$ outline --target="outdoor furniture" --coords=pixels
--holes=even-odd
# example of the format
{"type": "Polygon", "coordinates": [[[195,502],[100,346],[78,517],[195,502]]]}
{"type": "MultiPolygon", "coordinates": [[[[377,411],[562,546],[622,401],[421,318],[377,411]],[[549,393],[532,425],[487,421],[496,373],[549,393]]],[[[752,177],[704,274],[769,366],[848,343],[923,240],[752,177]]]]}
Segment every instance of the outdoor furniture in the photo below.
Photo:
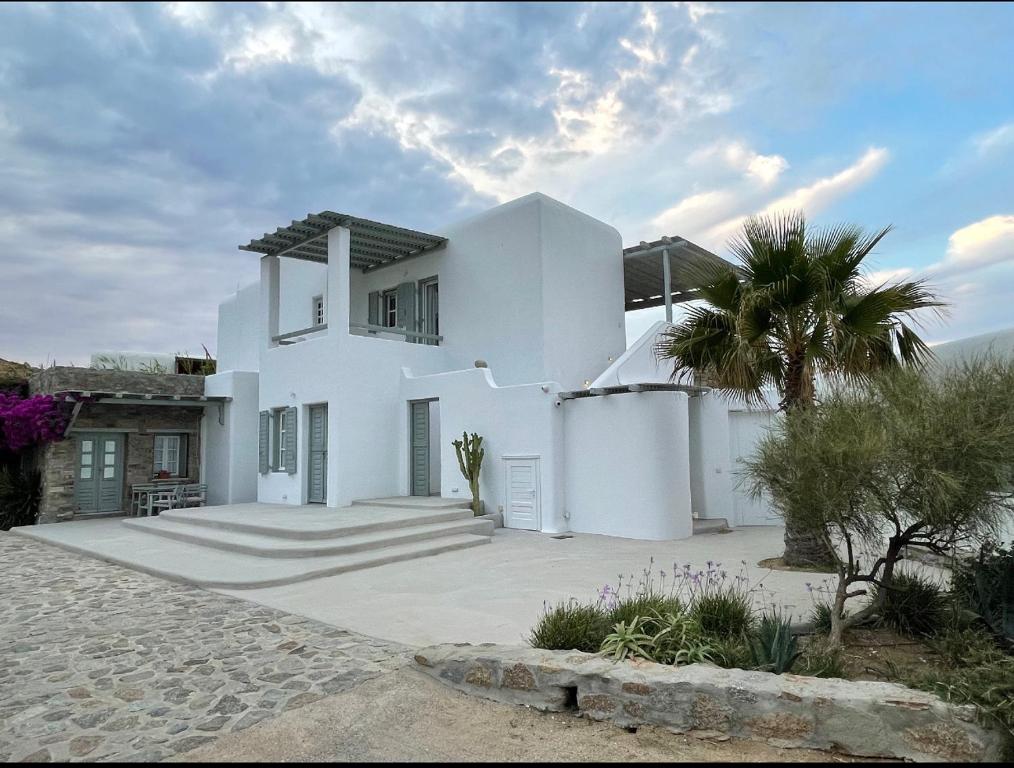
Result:
{"type": "Polygon", "coordinates": [[[175,488],[155,490],[149,492],[148,496],[147,513],[149,516],[162,510],[183,508],[185,500],[184,486],[176,486],[175,488]]]}
{"type": "Polygon", "coordinates": [[[145,514],[151,515],[151,511],[148,504],[151,493],[161,490],[173,490],[176,486],[187,483],[188,478],[174,478],[170,479],[154,479],[150,482],[134,484],[130,486],[131,499],[128,514],[139,516],[145,514]]]}
{"type": "Polygon", "coordinates": [[[188,507],[197,507],[204,506],[206,502],[207,492],[207,484],[190,484],[183,487],[184,498],[183,502],[183,506],[188,507]]]}

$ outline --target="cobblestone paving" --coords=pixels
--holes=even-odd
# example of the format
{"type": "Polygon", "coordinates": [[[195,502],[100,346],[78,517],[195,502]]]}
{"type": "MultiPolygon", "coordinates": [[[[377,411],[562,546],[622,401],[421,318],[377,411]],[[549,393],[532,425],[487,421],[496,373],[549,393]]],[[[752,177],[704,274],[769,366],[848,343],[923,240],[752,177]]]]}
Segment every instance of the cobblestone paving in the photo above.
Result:
{"type": "Polygon", "coordinates": [[[407,648],[236,599],[169,582],[0,531],[0,761],[116,760],[155,761],[204,745],[222,733],[242,730],[263,720],[350,688],[408,662],[407,648]]]}

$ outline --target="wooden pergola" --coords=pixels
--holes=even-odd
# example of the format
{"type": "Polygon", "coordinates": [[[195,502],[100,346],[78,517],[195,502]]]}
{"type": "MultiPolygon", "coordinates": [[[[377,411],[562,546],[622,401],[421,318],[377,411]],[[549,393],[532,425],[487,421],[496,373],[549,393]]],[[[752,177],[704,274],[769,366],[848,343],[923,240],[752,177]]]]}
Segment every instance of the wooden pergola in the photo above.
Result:
{"type": "Polygon", "coordinates": [[[699,288],[694,277],[709,267],[722,267],[736,269],[732,264],[700,246],[684,238],[676,236],[667,236],[653,242],[643,242],[623,250],[625,310],[629,311],[665,305],[667,322],[672,322],[672,304],[693,300],[699,288]]]}

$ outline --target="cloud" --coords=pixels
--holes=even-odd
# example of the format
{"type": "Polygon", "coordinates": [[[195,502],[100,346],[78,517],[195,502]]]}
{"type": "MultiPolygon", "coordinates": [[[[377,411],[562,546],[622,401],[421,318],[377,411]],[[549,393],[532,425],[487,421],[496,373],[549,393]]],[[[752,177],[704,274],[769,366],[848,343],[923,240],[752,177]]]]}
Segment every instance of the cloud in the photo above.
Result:
{"type": "Polygon", "coordinates": [[[1004,150],[1014,145],[1014,123],[1008,123],[973,138],[973,144],[979,157],[985,157],[996,151],[1004,150]]]}
{"type": "Polygon", "coordinates": [[[945,260],[931,267],[931,271],[939,275],[965,274],[998,263],[1003,263],[1014,266],[1014,215],[994,215],[963,227],[950,235],[945,260]]]}
{"type": "Polygon", "coordinates": [[[705,241],[711,243],[725,243],[741,228],[748,215],[770,215],[793,210],[801,210],[809,217],[813,217],[874,178],[889,160],[888,149],[875,147],[867,150],[855,163],[832,175],[798,188],[769,202],[750,214],[737,216],[726,220],[709,229],[703,236],[705,241]]]}

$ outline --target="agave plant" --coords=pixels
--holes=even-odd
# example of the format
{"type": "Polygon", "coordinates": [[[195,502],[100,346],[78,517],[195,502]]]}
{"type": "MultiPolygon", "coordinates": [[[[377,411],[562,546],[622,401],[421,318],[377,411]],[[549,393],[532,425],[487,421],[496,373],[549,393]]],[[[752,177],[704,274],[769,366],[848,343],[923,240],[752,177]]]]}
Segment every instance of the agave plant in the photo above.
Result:
{"type": "Polygon", "coordinates": [[[789,672],[802,653],[798,650],[798,640],[792,632],[790,622],[778,612],[763,614],[756,631],[750,636],[750,647],[754,665],[759,670],[782,674],[789,672]]]}
{"type": "Polygon", "coordinates": [[[614,627],[614,631],[606,636],[602,643],[600,650],[601,655],[610,657],[615,661],[622,661],[629,657],[636,657],[652,660],[652,637],[643,631],[644,619],[640,617],[636,617],[628,623],[620,621],[614,627]]]}

